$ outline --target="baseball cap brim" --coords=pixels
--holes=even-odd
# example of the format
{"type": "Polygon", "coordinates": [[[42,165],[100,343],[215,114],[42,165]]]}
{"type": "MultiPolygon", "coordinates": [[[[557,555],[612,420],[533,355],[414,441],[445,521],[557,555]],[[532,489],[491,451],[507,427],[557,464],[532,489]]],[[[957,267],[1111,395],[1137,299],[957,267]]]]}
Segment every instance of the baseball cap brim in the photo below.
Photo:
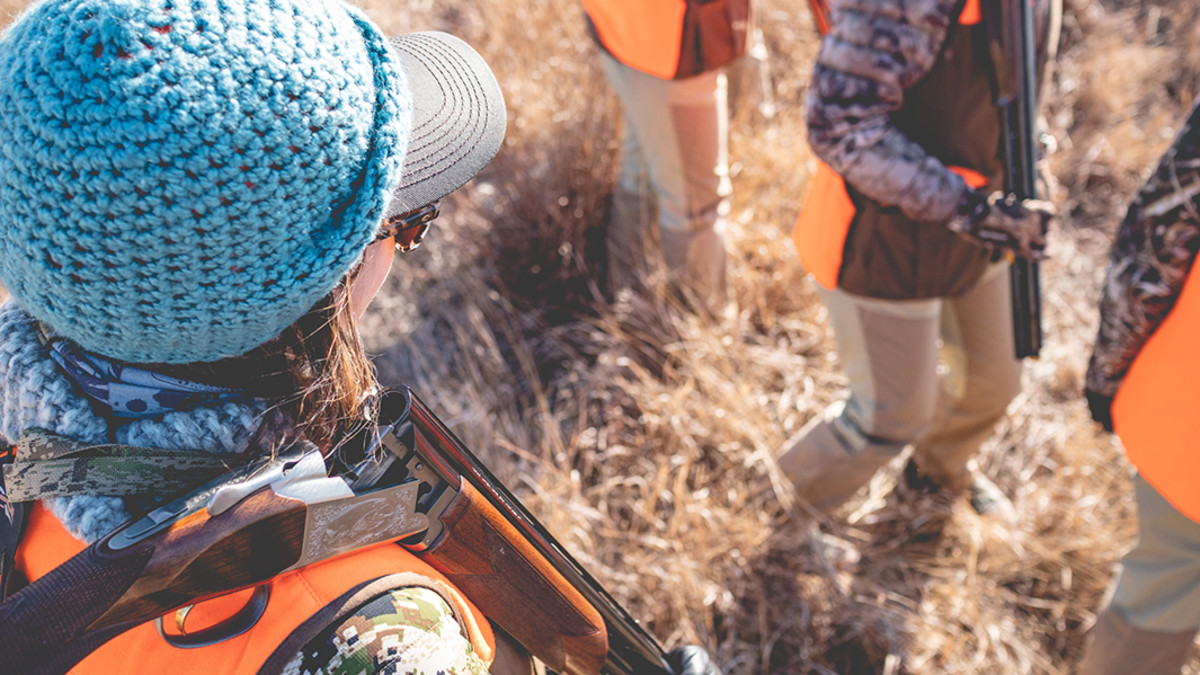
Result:
{"type": "Polygon", "coordinates": [[[481,171],[493,158],[502,144],[506,126],[506,112],[502,93],[494,75],[478,53],[459,38],[441,32],[418,32],[390,38],[389,42],[402,67],[413,102],[412,125],[400,181],[385,212],[385,221],[437,201],[460,187],[481,171]]]}

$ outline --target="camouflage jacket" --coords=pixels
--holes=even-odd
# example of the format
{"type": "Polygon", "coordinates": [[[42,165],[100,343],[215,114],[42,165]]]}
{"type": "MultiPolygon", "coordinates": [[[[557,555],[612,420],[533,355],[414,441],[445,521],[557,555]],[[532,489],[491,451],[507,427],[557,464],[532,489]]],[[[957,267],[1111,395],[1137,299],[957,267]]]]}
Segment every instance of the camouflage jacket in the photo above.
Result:
{"type": "MultiPolygon", "coordinates": [[[[964,3],[959,0],[833,0],[830,30],[819,51],[807,103],[808,141],[815,154],[862,194],[881,204],[897,206],[904,215],[917,222],[943,222],[953,216],[967,188],[965,182],[897,127],[891,116],[904,106],[906,92],[931,71],[938,60],[949,31],[964,3]]],[[[1034,0],[1038,72],[1056,51],[1059,0],[1034,0]]]]}
{"type": "Polygon", "coordinates": [[[903,107],[905,92],[931,70],[936,62],[959,3],[954,0],[838,0],[833,3],[831,28],[821,45],[808,98],[808,141],[815,154],[861,193],[882,204],[893,204],[914,221],[941,222],[952,217],[967,186],[963,180],[897,128],[890,116],[903,107]]]}
{"type": "Polygon", "coordinates": [[[1086,376],[1086,389],[1110,396],[1115,395],[1135,356],[1174,306],[1200,248],[1200,102],[1198,98],[1182,129],[1130,206],[1115,238],[1100,304],[1100,323],[1098,335],[1086,376]]]}

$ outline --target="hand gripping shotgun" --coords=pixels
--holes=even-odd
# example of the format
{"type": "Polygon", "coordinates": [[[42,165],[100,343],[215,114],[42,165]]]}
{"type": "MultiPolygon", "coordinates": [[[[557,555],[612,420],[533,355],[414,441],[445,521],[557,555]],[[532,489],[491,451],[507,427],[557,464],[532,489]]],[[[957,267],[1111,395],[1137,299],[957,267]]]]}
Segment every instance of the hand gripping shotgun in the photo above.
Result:
{"type": "Polygon", "coordinates": [[[67,671],[100,645],[132,627],[208,598],[256,586],[255,600],[229,621],[253,622],[267,601],[269,579],[284,572],[381,543],[397,542],[447,576],[482,612],[551,668],[565,675],[652,675],[672,672],[662,648],[563,548],[519,502],[411,391],[405,388],[383,394],[377,441],[326,458],[308,442],[248,464],[130,521],[0,604],[0,673],[59,674],[67,671]]]}

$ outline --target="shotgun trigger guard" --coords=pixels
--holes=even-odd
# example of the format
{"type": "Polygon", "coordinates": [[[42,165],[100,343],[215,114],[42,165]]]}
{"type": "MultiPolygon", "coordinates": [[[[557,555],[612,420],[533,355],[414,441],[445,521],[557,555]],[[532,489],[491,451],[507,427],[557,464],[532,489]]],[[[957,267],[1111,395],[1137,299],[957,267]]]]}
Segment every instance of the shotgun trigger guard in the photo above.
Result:
{"type": "Polygon", "coordinates": [[[238,612],[226,619],[210,627],[191,633],[185,630],[186,617],[194,605],[190,605],[176,611],[176,624],[179,634],[168,633],[164,628],[163,616],[157,617],[154,621],[157,632],[171,646],[182,649],[191,649],[213,645],[235,637],[244,633],[255,625],[265,612],[269,598],[269,585],[265,584],[256,587],[247,602],[238,612]]]}

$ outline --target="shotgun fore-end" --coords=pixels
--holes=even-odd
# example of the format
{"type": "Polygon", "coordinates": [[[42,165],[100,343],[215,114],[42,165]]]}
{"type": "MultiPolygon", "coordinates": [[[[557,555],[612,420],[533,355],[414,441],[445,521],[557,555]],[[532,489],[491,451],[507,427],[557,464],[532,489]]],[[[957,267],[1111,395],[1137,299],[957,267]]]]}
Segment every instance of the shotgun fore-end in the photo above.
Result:
{"type": "Polygon", "coordinates": [[[494,506],[467,482],[461,481],[456,499],[440,517],[445,531],[438,542],[418,555],[444,574],[486,615],[551,668],[566,675],[595,675],[601,672],[608,653],[607,631],[602,616],[517,530],[494,506]]]}

